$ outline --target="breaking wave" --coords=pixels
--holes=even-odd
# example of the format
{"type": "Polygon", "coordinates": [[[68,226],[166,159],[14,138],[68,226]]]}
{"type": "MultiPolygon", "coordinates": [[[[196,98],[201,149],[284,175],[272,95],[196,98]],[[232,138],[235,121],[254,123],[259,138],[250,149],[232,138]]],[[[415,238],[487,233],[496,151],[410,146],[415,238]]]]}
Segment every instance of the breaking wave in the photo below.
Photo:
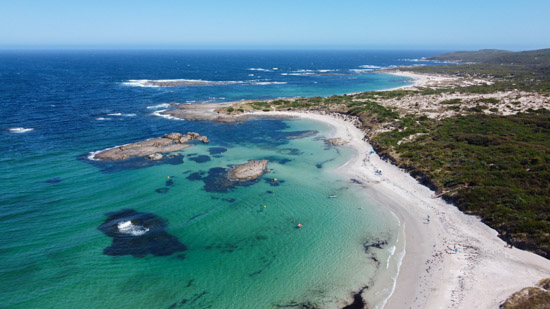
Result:
{"type": "Polygon", "coordinates": [[[171,87],[194,86],[220,86],[241,84],[242,85],[266,85],[283,84],[287,82],[269,81],[258,81],[254,80],[242,81],[212,81],[193,79],[177,79],[155,80],[147,80],[131,80],[121,83],[126,86],[143,87],[171,87]]]}
{"type": "Polygon", "coordinates": [[[24,133],[29,132],[34,130],[34,128],[28,128],[18,127],[16,128],[9,128],[9,132],[12,133],[24,133]]]}
{"type": "Polygon", "coordinates": [[[117,224],[117,227],[119,231],[119,232],[125,234],[133,236],[139,236],[143,235],[149,231],[149,229],[138,225],[134,225],[131,221],[122,221],[117,224]]]}

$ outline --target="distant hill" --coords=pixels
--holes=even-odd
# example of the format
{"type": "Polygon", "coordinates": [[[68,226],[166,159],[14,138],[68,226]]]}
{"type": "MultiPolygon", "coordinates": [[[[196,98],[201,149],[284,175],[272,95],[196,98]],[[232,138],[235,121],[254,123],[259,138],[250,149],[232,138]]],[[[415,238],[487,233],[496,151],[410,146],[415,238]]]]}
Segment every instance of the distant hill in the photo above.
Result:
{"type": "Polygon", "coordinates": [[[484,49],[477,51],[461,51],[448,53],[433,57],[427,58],[429,60],[445,61],[468,62],[487,64],[516,64],[525,65],[546,66],[550,66],[550,49],[546,49],[517,52],[513,52],[504,50],[490,49],[484,49]]]}

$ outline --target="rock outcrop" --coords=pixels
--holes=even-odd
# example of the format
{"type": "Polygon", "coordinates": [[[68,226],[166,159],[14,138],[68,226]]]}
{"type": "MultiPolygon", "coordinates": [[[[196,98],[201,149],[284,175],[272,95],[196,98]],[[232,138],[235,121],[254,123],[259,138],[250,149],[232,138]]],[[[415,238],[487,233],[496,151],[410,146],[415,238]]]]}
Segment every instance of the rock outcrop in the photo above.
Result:
{"type": "Polygon", "coordinates": [[[238,165],[233,166],[227,175],[227,178],[232,181],[244,181],[256,179],[262,176],[267,170],[267,166],[268,160],[251,160],[246,163],[238,165]]]}
{"type": "Polygon", "coordinates": [[[102,151],[94,155],[93,158],[99,160],[120,161],[135,157],[146,157],[151,160],[159,160],[163,158],[162,153],[167,153],[181,150],[191,146],[188,142],[195,140],[205,143],[210,143],[207,137],[194,132],[190,132],[186,134],[176,133],[170,133],[159,138],[155,138],[127,145],[116,147],[102,151]]]}

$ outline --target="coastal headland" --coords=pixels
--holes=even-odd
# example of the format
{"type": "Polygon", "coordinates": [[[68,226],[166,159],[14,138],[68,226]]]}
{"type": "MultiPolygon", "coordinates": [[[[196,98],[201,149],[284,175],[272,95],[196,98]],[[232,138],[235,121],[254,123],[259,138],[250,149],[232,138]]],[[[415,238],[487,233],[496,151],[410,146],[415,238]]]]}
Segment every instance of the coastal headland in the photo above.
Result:
{"type": "MultiPolygon", "coordinates": [[[[400,219],[400,244],[405,254],[402,260],[393,256],[395,265],[401,265],[397,276],[362,292],[364,299],[379,299],[377,305],[388,308],[496,308],[513,293],[525,287],[534,285],[540,280],[550,276],[550,261],[544,258],[544,247],[527,247],[540,255],[509,246],[503,239],[511,240],[485,224],[477,216],[466,214],[450,202],[460,186],[454,190],[445,190],[429,172],[402,164],[404,158],[398,146],[412,144],[433,130],[439,121],[464,117],[503,117],[548,108],[548,99],[544,94],[518,89],[500,89],[484,93],[454,91],[463,87],[490,87],[495,80],[484,77],[466,77],[398,71],[392,70],[384,73],[405,75],[415,79],[415,85],[391,91],[362,93],[324,98],[288,98],[263,101],[245,101],[215,104],[181,105],[173,109],[160,112],[161,116],[192,120],[210,120],[226,122],[244,121],[256,117],[298,117],[329,123],[333,128],[333,135],[328,137],[336,146],[345,143],[355,150],[355,156],[339,168],[338,172],[361,183],[365,195],[390,209],[400,219]],[[381,299],[376,290],[384,290],[392,297],[381,299]]],[[[519,246],[525,243],[518,239],[519,246]]]]}

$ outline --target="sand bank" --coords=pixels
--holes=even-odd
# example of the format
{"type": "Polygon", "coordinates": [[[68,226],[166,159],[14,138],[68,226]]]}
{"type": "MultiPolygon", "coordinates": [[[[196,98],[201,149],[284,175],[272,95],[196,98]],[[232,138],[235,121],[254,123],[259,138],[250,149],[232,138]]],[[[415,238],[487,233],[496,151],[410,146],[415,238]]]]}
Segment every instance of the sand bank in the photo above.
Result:
{"type": "Polygon", "coordinates": [[[349,145],[355,149],[356,155],[338,170],[345,175],[359,180],[365,184],[363,188],[370,198],[387,207],[399,218],[404,238],[405,253],[393,292],[388,300],[377,304],[386,308],[495,308],[513,293],[525,287],[533,285],[543,278],[550,277],[550,261],[532,253],[514,248],[508,248],[505,242],[497,237],[497,232],[484,224],[474,216],[465,215],[455,207],[438,198],[434,198],[434,192],[419,183],[411,176],[390,163],[383,161],[375,154],[370,154],[371,146],[363,140],[364,134],[348,119],[336,116],[293,112],[259,112],[260,115],[276,114],[322,121],[334,127],[333,136],[349,141],[349,145]],[[383,170],[381,176],[374,173],[379,169],[383,170]]]}

